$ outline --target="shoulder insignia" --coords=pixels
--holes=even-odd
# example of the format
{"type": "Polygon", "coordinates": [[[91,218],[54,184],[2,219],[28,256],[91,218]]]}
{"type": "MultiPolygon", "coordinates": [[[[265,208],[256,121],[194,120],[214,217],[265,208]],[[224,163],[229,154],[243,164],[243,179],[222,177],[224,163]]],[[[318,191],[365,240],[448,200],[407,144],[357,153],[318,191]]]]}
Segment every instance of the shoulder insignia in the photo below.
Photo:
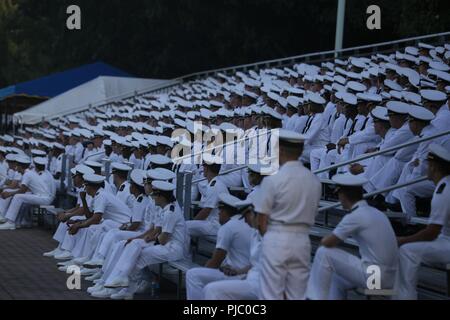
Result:
{"type": "Polygon", "coordinates": [[[215,180],[211,182],[210,186],[213,187],[215,186],[216,182],[216,180],[215,180]]]}
{"type": "Polygon", "coordinates": [[[359,206],[357,206],[353,208],[349,211],[352,212],[353,212],[359,208],[359,206]]]}
{"type": "Polygon", "coordinates": [[[140,203],[143,201],[143,196],[141,195],[137,198],[137,202],[140,203]]]}
{"type": "Polygon", "coordinates": [[[173,206],[172,204],[169,209],[171,212],[174,212],[175,208],[174,204],[173,206]]]}
{"type": "Polygon", "coordinates": [[[119,189],[120,193],[121,192],[124,190],[125,186],[126,185],[122,184],[119,189]]]}
{"type": "Polygon", "coordinates": [[[442,183],[439,187],[436,192],[436,194],[441,194],[444,190],[446,186],[446,183],[442,183]]]}

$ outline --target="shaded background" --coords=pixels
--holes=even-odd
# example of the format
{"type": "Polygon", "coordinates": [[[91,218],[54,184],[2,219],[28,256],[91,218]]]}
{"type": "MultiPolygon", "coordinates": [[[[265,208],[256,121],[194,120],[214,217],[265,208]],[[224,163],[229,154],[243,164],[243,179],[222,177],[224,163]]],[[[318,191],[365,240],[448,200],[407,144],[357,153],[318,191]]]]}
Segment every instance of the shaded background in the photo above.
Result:
{"type": "MultiPolygon", "coordinates": [[[[101,60],[138,76],[153,78],[171,78],[198,71],[289,56],[322,50],[334,49],[337,0],[223,0],[29,0],[11,0],[15,7],[9,8],[1,3],[8,0],[0,1],[0,87],[35,78],[54,72],[101,60]],[[80,5],[82,12],[82,31],[70,31],[66,29],[66,8],[71,4],[80,5]]],[[[356,0],[347,0],[344,40],[343,48],[450,30],[450,0],[400,0],[396,1],[356,0]],[[366,7],[375,3],[381,7],[381,30],[373,31],[366,29],[366,7]]]]}

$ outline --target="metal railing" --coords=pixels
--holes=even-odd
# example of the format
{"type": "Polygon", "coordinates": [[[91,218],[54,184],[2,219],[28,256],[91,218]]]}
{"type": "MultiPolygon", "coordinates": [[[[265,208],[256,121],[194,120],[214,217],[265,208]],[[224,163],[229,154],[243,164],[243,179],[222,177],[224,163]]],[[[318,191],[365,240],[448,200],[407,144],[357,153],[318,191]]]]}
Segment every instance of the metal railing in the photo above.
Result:
{"type": "MultiPolygon", "coordinates": [[[[365,154],[350,160],[341,162],[322,169],[317,170],[312,173],[316,174],[321,173],[363,160],[395,151],[417,144],[428,141],[450,134],[450,130],[421,138],[382,150],[376,152],[365,154]]],[[[191,195],[192,185],[208,180],[206,177],[192,180],[193,172],[187,170],[184,174],[184,179],[183,183],[177,181],[177,194],[182,193],[178,188],[183,188],[184,199],[184,211],[186,217],[191,209],[191,195]],[[187,175],[189,179],[185,179],[187,175]]],[[[367,195],[371,196],[407,186],[411,184],[420,182],[426,179],[426,177],[421,177],[419,179],[402,184],[391,186],[384,189],[378,190],[367,195]]],[[[219,173],[219,176],[221,176],[248,168],[246,165],[230,169],[219,173]]],[[[179,173],[182,178],[184,173],[179,173]]]]}
{"type": "MultiPolygon", "coordinates": [[[[399,49],[399,45],[416,44],[422,40],[432,40],[432,44],[443,43],[450,37],[450,32],[445,32],[408,38],[366,45],[342,49],[338,50],[322,51],[294,56],[283,58],[263,61],[235,66],[216,69],[193,73],[170,80],[170,83],[152,85],[151,87],[137,91],[133,91],[95,103],[88,104],[81,109],[64,115],[77,114],[93,107],[97,108],[106,106],[116,101],[139,97],[148,94],[156,94],[166,92],[186,81],[202,78],[220,73],[224,73],[242,71],[247,71],[251,69],[269,68],[275,66],[279,67],[296,64],[300,62],[311,63],[334,60],[337,53],[341,58],[348,52],[348,56],[365,56],[377,53],[381,53],[392,52],[399,49]],[[371,50],[365,53],[363,51],[369,49],[371,50]],[[386,46],[386,49],[380,49],[386,46]]],[[[48,119],[52,119],[62,115],[54,115],[48,119]]],[[[41,121],[39,120],[33,123],[41,121]]]]}
{"type": "Polygon", "coordinates": [[[225,73],[243,71],[247,71],[250,69],[257,69],[274,67],[275,66],[280,67],[288,65],[292,65],[301,62],[306,62],[310,63],[314,61],[319,61],[335,59],[335,55],[342,57],[345,52],[352,56],[361,56],[376,53],[386,52],[387,50],[379,49],[384,47],[389,48],[391,52],[397,50],[400,44],[406,44],[410,43],[416,44],[422,40],[436,39],[432,43],[444,43],[450,36],[450,32],[443,32],[434,34],[420,36],[384,42],[336,50],[322,51],[283,58],[263,61],[259,62],[246,64],[230,67],[215,69],[194,73],[180,77],[179,80],[185,81],[189,79],[197,79],[208,76],[215,75],[219,73],[225,73]],[[372,50],[364,54],[361,52],[368,49],[372,50]]]}

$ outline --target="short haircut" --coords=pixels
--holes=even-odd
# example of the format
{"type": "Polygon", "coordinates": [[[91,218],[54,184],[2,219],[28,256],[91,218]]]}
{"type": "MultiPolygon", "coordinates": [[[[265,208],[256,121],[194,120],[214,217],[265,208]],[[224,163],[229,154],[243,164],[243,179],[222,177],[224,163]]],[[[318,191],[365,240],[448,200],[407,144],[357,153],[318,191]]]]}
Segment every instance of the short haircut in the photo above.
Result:
{"type": "Polygon", "coordinates": [[[355,202],[359,201],[363,199],[364,190],[362,186],[340,186],[340,188],[339,192],[343,192],[348,199],[353,202],[355,202]]]}
{"type": "Polygon", "coordinates": [[[213,173],[218,174],[220,172],[221,168],[221,164],[210,164],[204,163],[204,166],[207,166],[209,170],[211,170],[213,173]]]}

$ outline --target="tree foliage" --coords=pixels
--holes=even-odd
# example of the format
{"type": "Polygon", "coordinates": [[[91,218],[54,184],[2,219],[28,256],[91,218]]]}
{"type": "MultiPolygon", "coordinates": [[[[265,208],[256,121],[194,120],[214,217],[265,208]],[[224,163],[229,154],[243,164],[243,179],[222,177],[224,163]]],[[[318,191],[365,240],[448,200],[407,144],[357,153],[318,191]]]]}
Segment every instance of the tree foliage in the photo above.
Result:
{"type": "MultiPolygon", "coordinates": [[[[288,56],[310,52],[334,49],[337,1],[323,0],[149,0],[0,0],[0,87],[100,60],[111,64],[138,76],[154,78],[170,78],[197,71],[288,56]],[[80,5],[82,13],[82,30],[69,32],[66,27],[66,8],[72,4],[80,5]],[[5,1],[11,1],[16,6],[11,10],[4,10],[1,3],[5,1]]],[[[407,0],[391,1],[347,0],[344,46],[347,47],[437,32],[450,31],[449,0],[407,0]],[[371,31],[366,28],[366,7],[372,4],[380,5],[382,14],[382,30],[371,31]]]]}

